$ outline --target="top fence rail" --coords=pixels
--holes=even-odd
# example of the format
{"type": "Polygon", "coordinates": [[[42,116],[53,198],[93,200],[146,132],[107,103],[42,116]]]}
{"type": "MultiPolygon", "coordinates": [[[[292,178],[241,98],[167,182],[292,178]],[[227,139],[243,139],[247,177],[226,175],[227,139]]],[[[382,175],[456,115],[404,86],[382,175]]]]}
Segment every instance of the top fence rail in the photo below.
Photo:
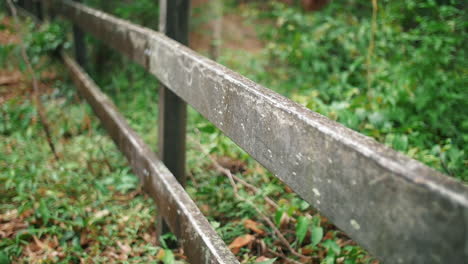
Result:
{"type": "Polygon", "coordinates": [[[51,0],[54,12],[70,20],[84,31],[131,58],[156,77],[167,87],[198,111],[259,162],[355,240],[380,259],[388,263],[462,263],[468,259],[468,190],[467,186],[364,136],[322,116],[202,56],[162,34],[74,2],[51,0]]]}

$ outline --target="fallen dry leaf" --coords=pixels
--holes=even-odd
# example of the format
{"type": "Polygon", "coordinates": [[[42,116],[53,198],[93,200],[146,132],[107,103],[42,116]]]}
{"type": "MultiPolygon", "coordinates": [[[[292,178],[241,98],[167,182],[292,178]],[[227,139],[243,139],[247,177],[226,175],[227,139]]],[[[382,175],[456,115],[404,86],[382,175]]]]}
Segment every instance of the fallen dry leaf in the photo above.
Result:
{"type": "Polygon", "coordinates": [[[261,228],[262,226],[261,224],[254,221],[250,219],[248,219],[244,221],[244,224],[245,228],[249,229],[253,231],[258,234],[263,235],[265,235],[265,231],[261,228]]]}
{"type": "Polygon", "coordinates": [[[3,238],[14,237],[14,236],[18,231],[27,227],[28,225],[25,223],[17,219],[13,219],[12,221],[5,223],[1,223],[0,221],[0,238],[3,238]]]}
{"type": "Polygon", "coordinates": [[[232,254],[237,254],[242,247],[246,246],[255,240],[255,238],[253,235],[247,234],[246,235],[240,236],[235,239],[234,240],[229,246],[229,249],[234,253],[232,254]]]}
{"type": "Polygon", "coordinates": [[[0,75],[0,85],[10,85],[18,83],[22,81],[22,76],[21,72],[17,71],[13,72],[1,72],[0,75]]]}
{"type": "Polygon", "coordinates": [[[53,236],[53,238],[49,240],[48,245],[49,247],[54,249],[58,247],[59,245],[58,239],[57,236],[53,236]]]}
{"type": "Polygon", "coordinates": [[[183,248],[180,248],[175,251],[173,251],[175,257],[176,256],[178,258],[186,260],[188,258],[184,255],[184,251],[183,248]]]}
{"type": "Polygon", "coordinates": [[[39,249],[47,249],[48,247],[49,246],[45,243],[41,241],[35,236],[33,236],[33,239],[35,243],[39,249]]]}
{"type": "Polygon", "coordinates": [[[270,260],[272,259],[264,256],[259,256],[261,257],[257,258],[255,262],[261,262],[270,260]]]}
{"type": "Polygon", "coordinates": [[[160,249],[157,254],[156,257],[156,259],[160,260],[164,260],[163,259],[165,255],[165,251],[164,249],[160,249]]]}
{"type": "Polygon", "coordinates": [[[123,254],[128,255],[129,255],[131,251],[131,247],[129,245],[121,243],[120,241],[117,241],[117,244],[122,251],[123,254]]]}
{"type": "Polygon", "coordinates": [[[94,217],[97,219],[104,217],[110,214],[109,210],[105,209],[100,211],[99,211],[94,214],[94,217]]]}
{"type": "Polygon", "coordinates": [[[328,231],[323,238],[323,242],[324,241],[328,239],[333,239],[334,237],[334,232],[330,231],[328,231]]]}
{"type": "Polygon", "coordinates": [[[201,209],[202,213],[206,215],[210,213],[210,209],[209,205],[205,204],[204,204],[200,206],[200,211],[201,209]]]}
{"type": "Polygon", "coordinates": [[[34,213],[34,209],[29,209],[25,211],[20,214],[20,218],[22,219],[32,216],[34,213]]]}
{"type": "Polygon", "coordinates": [[[80,244],[82,247],[87,245],[89,243],[88,234],[87,232],[82,232],[80,236],[80,244]]]}
{"type": "Polygon", "coordinates": [[[5,214],[0,214],[0,221],[10,221],[17,217],[18,216],[18,212],[15,208],[14,210],[7,211],[5,214]]]}
{"type": "Polygon", "coordinates": [[[288,213],[283,213],[280,219],[280,227],[281,229],[286,228],[289,223],[291,219],[287,214],[288,213]]]}
{"type": "Polygon", "coordinates": [[[156,242],[156,238],[155,234],[154,236],[148,233],[143,233],[143,240],[148,243],[153,244],[157,243],[156,242]]]}
{"type": "Polygon", "coordinates": [[[226,169],[230,170],[231,173],[242,173],[246,171],[246,166],[245,162],[230,157],[224,156],[220,156],[222,157],[217,157],[216,159],[220,166],[221,166],[226,169]]]}
{"type": "Polygon", "coordinates": [[[314,251],[315,250],[311,247],[307,246],[305,248],[304,246],[301,250],[301,253],[304,255],[311,255],[314,251]]]}

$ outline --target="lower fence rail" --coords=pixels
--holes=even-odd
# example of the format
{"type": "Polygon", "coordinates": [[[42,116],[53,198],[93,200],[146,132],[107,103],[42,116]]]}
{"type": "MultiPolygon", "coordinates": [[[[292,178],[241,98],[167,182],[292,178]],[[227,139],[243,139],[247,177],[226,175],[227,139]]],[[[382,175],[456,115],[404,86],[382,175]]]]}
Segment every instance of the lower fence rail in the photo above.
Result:
{"type": "Polygon", "coordinates": [[[177,237],[190,263],[239,263],[235,257],[220,238],[177,180],[128,124],[112,102],[97,86],[92,80],[71,57],[63,53],[62,57],[80,93],[88,102],[115,143],[128,160],[134,172],[139,177],[144,190],[153,198],[159,209],[159,214],[163,215],[171,230],[177,237]]]}

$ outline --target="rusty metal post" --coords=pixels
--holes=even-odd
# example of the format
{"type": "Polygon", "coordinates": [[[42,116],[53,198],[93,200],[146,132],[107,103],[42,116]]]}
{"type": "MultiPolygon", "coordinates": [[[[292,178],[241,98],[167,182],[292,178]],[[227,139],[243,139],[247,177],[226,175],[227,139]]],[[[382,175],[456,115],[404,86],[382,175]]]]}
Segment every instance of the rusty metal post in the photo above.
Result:
{"type": "MultiPolygon", "coordinates": [[[[84,35],[83,31],[76,25],[74,23],[73,28],[73,32],[74,46],[75,56],[76,60],[82,68],[87,69],[86,64],[87,53],[86,48],[85,42],[84,35]]],[[[82,2],[82,0],[74,0],[72,1],[78,2],[82,2]]]]}
{"type": "MultiPolygon", "coordinates": [[[[158,129],[159,133],[158,138],[159,155],[161,160],[173,174],[182,186],[185,186],[186,177],[185,172],[185,152],[186,130],[186,103],[169,89],[162,85],[159,90],[159,125],[158,129]]],[[[190,0],[160,0],[160,11],[159,30],[171,38],[185,45],[188,45],[188,27],[190,0]]],[[[157,227],[157,231],[158,237],[163,234],[169,231],[168,227],[161,216],[158,216],[157,227]]]]}

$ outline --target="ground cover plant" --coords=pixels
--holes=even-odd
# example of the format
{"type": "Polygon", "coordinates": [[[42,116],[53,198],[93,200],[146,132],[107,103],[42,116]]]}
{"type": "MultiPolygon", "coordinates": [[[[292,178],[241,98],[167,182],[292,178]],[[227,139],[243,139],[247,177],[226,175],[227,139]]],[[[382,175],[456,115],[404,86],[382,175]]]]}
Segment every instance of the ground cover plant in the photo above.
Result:
{"type": "Polygon", "coordinates": [[[2,52],[1,88],[0,153],[0,263],[92,263],[109,262],[146,263],[150,262],[183,263],[183,255],[177,250],[168,250],[163,242],[156,246],[155,225],[155,209],[153,203],[140,189],[137,178],[132,174],[125,160],[100,126],[87,104],[79,100],[61,65],[55,56],[57,44],[67,47],[61,25],[48,23],[39,28],[30,21],[22,21],[23,30],[28,33],[22,38],[11,18],[1,14],[2,30],[0,37],[2,52]],[[24,44],[39,83],[40,99],[45,108],[51,140],[58,156],[54,156],[47,141],[43,123],[39,121],[38,108],[32,97],[32,79],[25,70],[19,46],[22,40],[24,44]]]}
{"type": "Polygon", "coordinates": [[[468,129],[466,119],[468,109],[467,76],[467,34],[466,13],[459,1],[379,1],[373,9],[371,1],[332,1],[327,7],[317,12],[304,12],[297,8],[274,2],[263,9],[246,7],[244,15],[253,19],[263,18],[273,22],[274,26],[268,24],[258,27],[266,44],[265,54],[268,58],[261,65],[257,62],[246,68],[236,66],[250,77],[324,115],[390,146],[447,174],[462,180],[468,180],[467,161],[467,141],[468,129]]]}
{"type": "MultiPolygon", "coordinates": [[[[239,15],[257,29],[265,48],[259,52],[223,48],[218,61],[268,87],[273,89],[312,109],[374,138],[459,179],[466,180],[467,125],[463,118],[466,114],[466,65],[464,61],[466,34],[462,12],[457,3],[430,1],[426,4],[415,1],[395,2],[379,2],[377,15],[372,19],[373,5],[356,1],[346,1],[346,5],[335,1],[319,12],[307,13],[292,5],[250,3],[242,6],[231,0],[223,12],[239,15]],[[371,37],[375,46],[370,49],[371,37]]],[[[88,263],[109,261],[126,263],[183,261],[182,251],[165,249],[164,239],[157,247],[154,234],[154,221],[157,211],[150,200],[141,192],[136,179],[85,103],[78,100],[74,89],[58,62],[50,59],[58,46],[68,48],[62,24],[51,24],[36,31],[32,23],[26,23],[29,55],[41,81],[41,98],[51,125],[51,133],[59,158],[55,159],[48,145],[43,128],[37,117],[37,109],[28,96],[31,84],[28,74],[21,70],[19,81],[1,84],[0,143],[0,262],[37,262],[88,263]]],[[[187,160],[189,179],[187,189],[219,234],[243,263],[261,262],[266,263],[377,263],[373,258],[252,159],[193,109],[189,109],[187,160]],[[236,179],[235,189],[228,178],[229,174],[236,179]]],[[[90,59],[87,69],[100,86],[114,101],[134,129],[156,150],[157,81],[142,69],[89,37],[90,59]]],[[[154,1],[120,2],[116,7],[103,1],[90,0],[85,2],[137,23],[156,28],[157,6],[154,1]]],[[[25,67],[16,42],[0,47],[2,70],[9,73],[25,67]]],[[[0,32],[15,32],[10,22],[4,22],[0,32]]]]}

